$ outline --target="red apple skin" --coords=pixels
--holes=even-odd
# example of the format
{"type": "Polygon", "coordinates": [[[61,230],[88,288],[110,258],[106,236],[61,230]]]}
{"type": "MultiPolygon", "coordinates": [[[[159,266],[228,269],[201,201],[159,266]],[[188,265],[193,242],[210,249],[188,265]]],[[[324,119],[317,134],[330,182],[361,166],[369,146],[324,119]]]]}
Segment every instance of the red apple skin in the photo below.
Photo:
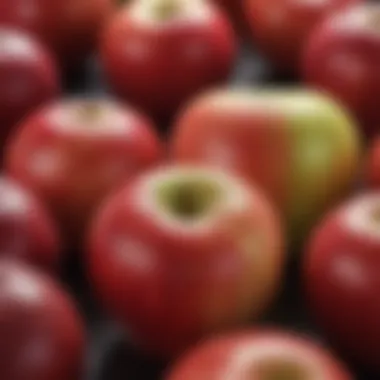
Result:
{"type": "MultiPolygon", "coordinates": [[[[174,227],[165,218],[155,217],[155,212],[145,208],[143,202],[153,194],[144,195],[144,190],[151,179],[173,169],[161,168],[156,171],[146,173],[111,197],[99,212],[89,233],[87,263],[92,285],[99,299],[105,306],[109,313],[131,332],[135,343],[150,354],[165,358],[173,357],[204,336],[214,332],[239,326],[259,317],[273,300],[281,284],[284,260],[283,239],[277,216],[260,192],[229,176],[234,186],[241,186],[245,207],[238,210],[225,211],[204,230],[187,230],[187,226],[174,227]],[[263,250],[256,252],[258,239],[263,250]]],[[[212,177],[219,171],[212,169],[208,175],[212,177]]]]}
{"type": "Polygon", "coordinates": [[[223,336],[217,337],[203,343],[191,350],[178,361],[168,373],[164,380],[211,380],[238,379],[263,380],[276,377],[264,376],[262,368],[264,364],[279,361],[285,363],[298,363],[307,370],[312,371],[309,376],[305,375],[304,380],[318,378],[326,380],[353,380],[347,369],[325,349],[307,338],[288,332],[266,329],[237,332],[223,336]],[[314,375],[320,373],[320,378],[314,375]]]}
{"type": "Polygon", "coordinates": [[[366,177],[367,182],[370,187],[376,189],[380,189],[380,136],[373,140],[373,144],[370,149],[367,168],[366,177]]]}
{"type": "Polygon", "coordinates": [[[96,46],[99,35],[104,23],[113,13],[114,8],[117,4],[112,0],[66,0],[62,1],[50,0],[30,0],[26,1],[14,0],[2,0],[0,4],[0,24],[7,25],[24,29],[34,34],[41,40],[49,46],[63,64],[73,65],[81,61],[96,46]]]}
{"type": "Polygon", "coordinates": [[[377,132],[380,124],[379,102],[380,94],[380,74],[378,68],[380,64],[380,33],[378,20],[380,19],[380,4],[361,4],[350,7],[328,19],[314,31],[304,54],[302,66],[303,76],[306,83],[329,93],[342,102],[357,118],[366,134],[370,136],[377,132]]]}
{"type": "Polygon", "coordinates": [[[54,221],[45,209],[44,205],[27,189],[24,188],[12,180],[5,177],[0,177],[0,257],[6,257],[19,259],[46,271],[50,273],[54,273],[58,271],[61,259],[61,246],[58,231],[54,221]]]}
{"type": "Polygon", "coordinates": [[[380,242],[378,224],[380,197],[378,193],[362,195],[346,203],[337,210],[331,212],[316,230],[308,246],[306,258],[304,264],[304,274],[307,294],[311,309],[316,320],[320,324],[334,344],[351,359],[376,371],[380,371],[380,258],[380,242]],[[364,219],[363,225],[356,224],[360,217],[364,219]],[[372,234],[369,227],[377,229],[372,234]]]}
{"type": "Polygon", "coordinates": [[[327,0],[321,1],[299,0],[243,0],[244,7],[246,15],[251,31],[251,35],[254,43],[274,65],[275,69],[283,73],[290,74],[297,74],[299,69],[300,62],[303,50],[313,30],[325,17],[339,9],[353,3],[361,2],[363,0],[327,0]]]}
{"type": "MultiPolygon", "coordinates": [[[[118,95],[129,100],[156,117],[171,117],[182,104],[199,91],[227,79],[232,68],[236,54],[237,48],[231,25],[224,14],[210,2],[202,1],[198,4],[190,2],[182,4],[188,14],[186,7],[198,7],[199,13],[209,13],[208,19],[198,15],[187,18],[180,16],[171,19],[151,22],[140,19],[135,15],[145,2],[134,1],[124,7],[110,22],[103,36],[101,46],[101,58],[109,84],[118,95]]],[[[157,14],[145,17],[158,17],[157,14]]]]}
{"type": "Polygon", "coordinates": [[[1,148],[9,132],[17,123],[31,111],[45,102],[57,96],[60,92],[60,80],[58,70],[55,62],[50,52],[36,40],[26,33],[12,29],[0,27],[0,140],[1,148]]]}
{"type": "Polygon", "coordinates": [[[0,334],[2,338],[0,344],[0,364],[2,380],[80,380],[82,373],[84,346],[84,329],[81,319],[68,295],[51,279],[29,267],[6,260],[0,260],[0,334]]]}
{"type": "Polygon", "coordinates": [[[234,0],[210,0],[212,1],[223,9],[232,21],[238,34],[245,38],[248,32],[247,22],[243,8],[243,2],[234,0]]]}
{"type": "Polygon", "coordinates": [[[103,198],[116,187],[140,172],[154,165],[162,158],[163,149],[151,121],[131,108],[112,101],[96,99],[88,100],[73,98],[52,103],[30,116],[11,137],[6,154],[6,169],[9,175],[28,187],[48,205],[52,213],[60,223],[67,240],[76,244],[93,212],[103,198]]]}

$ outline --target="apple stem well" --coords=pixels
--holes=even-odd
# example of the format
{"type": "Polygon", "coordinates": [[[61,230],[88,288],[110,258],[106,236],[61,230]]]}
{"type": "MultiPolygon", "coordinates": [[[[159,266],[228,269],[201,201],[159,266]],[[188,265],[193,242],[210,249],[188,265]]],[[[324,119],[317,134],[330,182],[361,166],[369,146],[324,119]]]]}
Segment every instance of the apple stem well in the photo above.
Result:
{"type": "Polygon", "coordinates": [[[290,361],[275,359],[270,360],[263,360],[255,369],[254,378],[258,378],[264,380],[304,380],[310,378],[310,374],[307,368],[302,365],[302,363],[298,363],[294,361],[290,361]]]}
{"type": "Polygon", "coordinates": [[[170,19],[174,17],[180,12],[181,8],[181,2],[184,0],[156,0],[153,5],[153,9],[154,13],[158,19],[162,20],[166,20],[170,19]]]}
{"type": "Polygon", "coordinates": [[[185,219],[197,219],[207,214],[218,202],[222,195],[222,190],[218,183],[211,181],[196,179],[181,179],[177,180],[172,180],[161,186],[158,190],[158,201],[165,209],[173,215],[185,219]]]}
{"type": "Polygon", "coordinates": [[[97,102],[93,101],[89,101],[89,102],[84,103],[79,107],[78,111],[79,115],[83,120],[88,121],[97,121],[100,116],[102,115],[103,111],[103,107],[97,102]]]}

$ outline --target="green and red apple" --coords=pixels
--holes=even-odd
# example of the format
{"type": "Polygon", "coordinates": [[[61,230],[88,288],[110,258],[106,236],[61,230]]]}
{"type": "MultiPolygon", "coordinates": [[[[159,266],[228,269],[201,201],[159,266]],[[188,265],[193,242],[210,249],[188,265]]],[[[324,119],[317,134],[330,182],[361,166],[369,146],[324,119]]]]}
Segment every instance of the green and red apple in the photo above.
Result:
{"type": "Polygon", "coordinates": [[[210,164],[237,172],[263,188],[281,210],[286,221],[292,239],[298,242],[310,229],[323,212],[342,197],[349,190],[355,179],[361,155],[361,138],[355,122],[345,110],[333,100],[318,92],[305,89],[289,88],[279,88],[250,90],[237,88],[226,90],[220,89],[205,93],[191,103],[178,118],[170,148],[171,158],[179,162],[204,163],[210,164]]]}

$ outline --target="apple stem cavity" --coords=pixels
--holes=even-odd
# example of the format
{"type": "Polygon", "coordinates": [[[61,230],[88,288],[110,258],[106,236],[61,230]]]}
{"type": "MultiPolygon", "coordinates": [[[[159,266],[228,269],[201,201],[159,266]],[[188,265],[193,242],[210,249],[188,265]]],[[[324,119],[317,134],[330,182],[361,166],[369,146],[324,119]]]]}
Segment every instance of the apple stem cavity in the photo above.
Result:
{"type": "Polygon", "coordinates": [[[221,197],[222,191],[218,184],[210,181],[200,180],[192,179],[194,180],[181,180],[167,183],[159,189],[158,196],[159,203],[165,207],[165,209],[173,215],[182,219],[197,219],[207,214],[215,205],[221,197]]]}
{"type": "Polygon", "coordinates": [[[79,114],[82,119],[86,121],[97,121],[102,114],[103,110],[101,105],[95,102],[90,102],[83,104],[79,109],[79,114]]]}
{"type": "Polygon", "coordinates": [[[174,17],[179,13],[181,9],[181,4],[180,6],[181,1],[175,0],[158,0],[154,2],[153,9],[154,13],[158,19],[163,21],[168,20],[174,17]]]}
{"type": "Polygon", "coordinates": [[[264,380],[304,380],[310,378],[310,375],[307,370],[302,364],[291,361],[284,361],[274,359],[276,360],[266,360],[259,364],[258,370],[255,370],[255,379],[258,374],[258,378],[264,380]]]}

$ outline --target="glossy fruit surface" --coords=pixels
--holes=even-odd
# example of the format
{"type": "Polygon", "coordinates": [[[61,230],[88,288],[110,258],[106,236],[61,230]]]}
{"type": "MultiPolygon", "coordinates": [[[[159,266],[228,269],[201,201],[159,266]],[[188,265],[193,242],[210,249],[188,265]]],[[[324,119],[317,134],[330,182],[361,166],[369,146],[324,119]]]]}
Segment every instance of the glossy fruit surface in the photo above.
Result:
{"type": "Polygon", "coordinates": [[[1,260],[0,265],[0,334],[2,338],[0,342],[0,364],[2,380],[80,380],[82,374],[84,342],[84,334],[81,320],[70,299],[53,281],[29,267],[1,260]]]}
{"type": "Polygon", "coordinates": [[[349,201],[330,214],[326,218],[316,230],[308,247],[304,270],[304,275],[309,303],[315,319],[327,334],[330,339],[350,360],[380,372],[380,240],[379,225],[380,193],[374,193],[362,195],[349,201]]]}
{"type": "Polygon", "coordinates": [[[215,338],[205,342],[191,351],[179,361],[165,378],[167,380],[246,380],[312,380],[316,379],[331,380],[353,380],[347,369],[325,349],[308,339],[290,332],[263,329],[235,333],[215,338]]]}
{"type": "Polygon", "coordinates": [[[378,138],[374,139],[370,149],[367,161],[367,170],[365,174],[366,178],[365,178],[367,182],[371,188],[380,189],[380,137],[376,137],[378,138]]]}
{"type": "Polygon", "coordinates": [[[312,35],[303,62],[303,75],[307,84],[322,89],[341,101],[357,118],[362,128],[369,136],[379,131],[380,125],[380,73],[378,69],[380,62],[380,5],[375,2],[350,7],[325,21],[312,35]]]}
{"type": "Polygon", "coordinates": [[[57,96],[60,91],[59,74],[54,60],[49,51],[43,46],[29,35],[22,32],[11,29],[0,27],[0,144],[3,145],[5,140],[8,135],[10,130],[31,111],[45,102],[57,96]]]}
{"type": "Polygon", "coordinates": [[[130,331],[137,344],[156,355],[165,357],[178,354],[200,338],[213,332],[238,326],[258,317],[265,311],[278,290],[282,275],[284,259],[284,245],[280,226],[276,215],[261,193],[238,179],[213,169],[175,166],[157,169],[145,174],[110,198],[95,220],[89,239],[88,268],[94,289],[110,313],[115,317],[130,331]]]}
{"type": "Polygon", "coordinates": [[[62,100],[49,105],[31,116],[23,123],[10,140],[6,158],[6,167],[9,174],[34,191],[49,207],[60,222],[68,240],[80,237],[94,211],[105,196],[116,187],[140,172],[156,164],[162,158],[162,148],[151,122],[131,108],[108,100],[75,98],[62,100]]]}
{"type": "Polygon", "coordinates": [[[35,35],[42,41],[48,45],[57,56],[62,63],[71,64],[79,62],[88,54],[90,50],[96,46],[98,37],[104,23],[113,12],[115,5],[114,0],[1,0],[0,5],[0,24],[21,28],[27,30],[35,35]]]}
{"type": "Polygon", "coordinates": [[[58,232],[54,222],[42,203],[27,189],[22,187],[17,183],[5,177],[0,177],[0,256],[18,259],[50,272],[54,272],[59,269],[61,248],[58,232]]]}
{"type": "Polygon", "coordinates": [[[179,118],[175,126],[170,148],[171,159],[183,162],[198,163],[205,163],[241,174],[253,183],[260,185],[281,210],[286,220],[290,237],[295,240],[303,239],[308,230],[325,210],[342,197],[352,184],[357,171],[360,155],[360,139],[354,122],[342,108],[332,100],[314,91],[298,89],[272,88],[253,91],[246,89],[220,90],[207,93],[192,102],[179,118]]]}
{"type": "Polygon", "coordinates": [[[359,0],[243,0],[245,12],[251,29],[253,42],[265,54],[278,70],[286,73],[297,74],[299,69],[300,59],[304,48],[313,30],[330,14],[350,4],[359,2],[359,0]]]}
{"type": "Polygon", "coordinates": [[[187,99],[202,89],[226,80],[232,68],[236,50],[235,41],[231,25],[223,13],[209,1],[201,0],[140,0],[126,5],[112,20],[107,27],[102,40],[101,55],[107,79],[115,92],[155,116],[164,117],[171,116],[187,99]]]}

